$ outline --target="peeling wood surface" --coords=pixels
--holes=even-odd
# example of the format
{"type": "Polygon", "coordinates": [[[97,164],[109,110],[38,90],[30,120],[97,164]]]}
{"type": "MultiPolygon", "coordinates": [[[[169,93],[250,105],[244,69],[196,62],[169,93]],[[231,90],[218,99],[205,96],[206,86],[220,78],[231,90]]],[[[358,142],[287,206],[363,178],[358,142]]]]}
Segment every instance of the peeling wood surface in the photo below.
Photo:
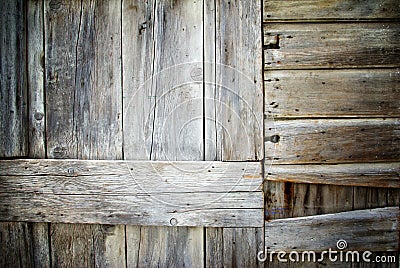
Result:
{"type": "Polygon", "coordinates": [[[382,23],[363,23],[361,28],[359,23],[273,23],[265,24],[264,29],[265,69],[308,69],[331,68],[351,68],[374,67],[399,67],[400,47],[398,42],[400,35],[400,27],[398,22],[384,22],[382,23]]]}
{"type": "Polygon", "coordinates": [[[373,20],[380,19],[384,20],[400,18],[400,6],[397,0],[371,0],[359,1],[337,0],[323,0],[319,1],[309,0],[287,0],[283,1],[279,0],[263,0],[264,15],[264,21],[278,21],[294,20],[307,21],[321,21],[332,20],[336,21],[347,20],[353,20],[357,21],[362,20],[373,20]]]}
{"type": "Polygon", "coordinates": [[[344,119],[314,120],[310,119],[298,120],[274,121],[274,125],[267,127],[265,137],[266,141],[265,146],[267,163],[282,164],[321,163],[367,162],[398,161],[400,157],[400,122],[398,118],[392,119],[344,119]],[[273,143],[278,139],[275,135],[279,135],[279,142],[273,143]]]}
{"type": "Polygon", "coordinates": [[[400,165],[399,161],[394,163],[359,163],[355,164],[317,165],[273,165],[266,168],[266,179],[272,181],[277,181],[297,183],[326,184],[334,185],[353,186],[393,188],[400,188],[400,165]]]}
{"type": "Polygon", "coordinates": [[[313,117],[400,117],[400,69],[371,69],[347,70],[299,70],[269,71],[265,72],[265,80],[264,84],[265,96],[265,110],[267,114],[279,118],[313,117]]]}
{"type": "Polygon", "coordinates": [[[266,223],[265,228],[266,244],[270,251],[272,250],[277,251],[281,250],[289,252],[294,249],[299,252],[303,251],[312,250],[321,252],[330,248],[336,250],[336,244],[338,240],[342,239],[346,240],[348,246],[345,250],[374,251],[394,251],[398,250],[399,224],[399,207],[388,207],[369,210],[359,210],[348,212],[296,218],[273,220],[266,223]]]}

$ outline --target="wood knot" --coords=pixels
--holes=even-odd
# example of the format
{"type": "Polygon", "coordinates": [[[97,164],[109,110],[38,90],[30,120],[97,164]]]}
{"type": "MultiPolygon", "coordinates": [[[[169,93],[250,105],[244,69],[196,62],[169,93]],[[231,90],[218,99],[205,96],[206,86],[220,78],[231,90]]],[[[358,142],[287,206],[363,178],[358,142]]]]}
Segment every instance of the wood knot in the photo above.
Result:
{"type": "Polygon", "coordinates": [[[191,78],[195,81],[202,81],[203,79],[203,72],[202,68],[196,67],[198,68],[193,68],[190,73],[191,78]]]}
{"type": "Polygon", "coordinates": [[[40,112],[36,112],[34,115],[34,118],[39,121],[43,119],[44,115],[44,114],[40,112]]]}
{"type": "Polygon", "coordinates": [[[49,3],[50,10],[55,11],[59,10],[61,8],[62,4],[60,0],[51,0],[49,3]]]}
{"type": "Polygon", "coordinates": [[[64,147],[63,147],[58,146],[53,149],[53,154],[54,158],[64,158],[66,155],[67,149],[64,147]]]}
{"type": "Polygon", "coordinates": [[[278,143],[280,140],[280,136],[278,135],[274,135],[270,137],[270,141],[273,143],[278,143]]]}

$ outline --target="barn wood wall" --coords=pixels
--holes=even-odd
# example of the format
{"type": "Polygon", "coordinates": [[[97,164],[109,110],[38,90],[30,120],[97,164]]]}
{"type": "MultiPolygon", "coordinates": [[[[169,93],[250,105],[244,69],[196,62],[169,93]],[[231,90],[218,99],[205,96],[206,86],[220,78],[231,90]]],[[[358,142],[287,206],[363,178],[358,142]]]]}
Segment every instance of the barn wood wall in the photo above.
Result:
{"type": "MultiPolygon", "coordinates": [[[[263,100],[262,93],[261,3],[257,1],[128,1],[46,1],[8,1],[2,10],[2,47],[11,48],[2,57],[2,119],[1,157],[10,158],[26,157],[31,158],[130,160],[193,160],[258,161],[263,158],[262,121],[263,100]],[[202,80],[224,83],[229,71],[222,65],[228,65],[242,73],[243,77],[230,84],[232,92],[211,84],[203,87],[202,80]],[[165,68],[185,62],[198,62],[165,75],[152,78],[165,68]],[[184,83],[181,87],[168,92],[176,83],[184,83]],[[205,66],[199,64],[205,60],[216,63],[205,66]],[[248,90],[244,85],[250,80],[252,85],[248,90]],[[230,143],[223,142],[228,134],[230,143]],[[143,90],[134,90],[144,84],[143,90]]],[[[98,266],[129,267],[157,266],[166,267],[212,267],[216,264],[243,266],[257,266],[256,253],[262,248],[263,236],[262,228],[159,227],[118,225],[4,222],[0,224],[2,237],[1,266],[72,267],[98,266]]]]}
{"type": "MultiPolygon", "coordinates": [[[[377,180],[375,185],[353,186],[337,186],[334,178],[348,178],[361,182],[365,173],[354,173],[355,168],[364,165],[378,173],[382,165],[392,165],[394,173],[390,176],[398,181],[400,150],[399,136],[400,132],[399,49],[399,29],[400,7],[397,1],[346,1],[338,0],[316,1],[285,1],[265,0],[263,7],[264,80],[266,121],[265,126],[265,176],[266,220],[315,215],[389,206],[400,206],[400,189],[379,188],[385,186],[377,180]],[[308,180],[304,180],[297,174],[307,174],[308,180]],[[319,184],[332,178],[328,185],[319,184]],[[279,135],[279,142],[274,135],[279,135]]],[[[269,263],[269,267],[280,266],[276,263],[269,263]]],[[[307,267],[320,265],[305,263],[307,267]]],[[[266,237],[266,246],[269,242],[266,237]]]]}

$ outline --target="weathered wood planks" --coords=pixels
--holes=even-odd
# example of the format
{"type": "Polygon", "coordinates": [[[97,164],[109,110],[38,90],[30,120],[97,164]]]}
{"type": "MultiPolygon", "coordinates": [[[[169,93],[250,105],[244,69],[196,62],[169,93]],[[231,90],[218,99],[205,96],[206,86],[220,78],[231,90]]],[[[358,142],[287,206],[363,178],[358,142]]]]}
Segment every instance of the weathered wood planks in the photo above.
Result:
{"type": "Polygon", "coordinates": [[[349,186],[379,187],[386,188],[400,188],[400,162],[395,162],[393,163],[370,163],[317,165],[273,165],[268,167],[265,175],[267,180],[297,183],[326,184],[349,186]]]}
{"type": "Polygon", "coordinates": [[[400,30],[399,23],[395,22],[387,22],[383,23],[363,23],[361,28],[359,23],[270,23],[264,25],[264,42],[265,56],[264,61],[266,69],[298,69],[333,68],[380,67],[399,67],[400,46],[398,42],[400,35],[400,30]]]}
{"type": "MultiPolygon", "coordinates": [[[[379,207],[399,205],[399,190],[395,188],[373,188],[392,186],[398,187],[398,163],[361,163],[368,162],[385,161],[386,153],[391,154],[388,161],[398,161],[398,118],[399,105],[398,66],[398,20],[400,7],[396,1],[352,1],[334,0],[318,1],[298,0],[278,1],[264,1],[264,56],[265,117],[277,119],[276,125],[270,120],[265,120],[266,140],[265,191],[267,219],[295,217],[379,207]],[[370,121],[376,127],[376,131],[358,126],[370,121]],[[283,130],[288,140],[277,139],[274,133],[283,130]],[[285,159],[273,159],[282,157],[285,153],[292,155],[285,159]],[[305,131],[297,132],[297,126],[305,131]],[[386,125],[381,130],[379,125],[386,125]]],[[[305,262],[303,267],[335,266],[335,263],[315,263],[305,262]]],[[[298,235],[308,228],[297,227],[290,240],[298,241],[298,235]]],[[[268,261],[268,267],[281,267],[282,263],[268,261]]],[[[300,267],[298,263],[289,263],[287,267],[300,267]]],[[[281,238],[275,237],[281,242],[285,240],[285,233],[281,238]]],[[[281,244],[291,245],[291,241],[286,241],[281,244]]],[[[398,267],[397,263],[389,266],[398,267]]]]}
{"type": "Polygon", "coordinates": [[[34,158],[46,158],[45,143],[45,139],[46,135],[45,130],[45,105],[44,101],[45,97],[44,82],[45,61],[44,48],[44,27],[43,2],[39,0],[28,1],[27,7],[28,11],[27,16],[27,41],[28,57],[27,61],[28,67],[29,107],[29,157],[34,158]]]}
{"type": "Polygon", "coordinates": [[[261,226],[263,201],[260,187],[262,183],[260,163],[190,162],[150,162],[61,160],[11,160],[0,162],[1,170],[0,196],[2,201],[0,212],[2,220],[50,222],[157,225],[176,226],[226,226],[230,227],[261,226]]]}
{"type": "Polygon", "coordinates": [[[311,119],[297,120],[288,120],[274,121],[273,126],[267,126],[265,136],[266,159],[278,164],[322,163],[366,162],[398,161],[400,154],[400,122],[398,118],[392,119],[336,119],[326,120],[322,119],[316,120],[311,119]]]}
{"type": "MultiPolygon", "coordinates": [[[[187,1],[179,2],[167,0],[168,1],[122,1],[122,35],[124,122],[124,158],[128,160],[204,160],[203,88],[202,84],[203,76],[202,64],[203,56],[203,24],[202,19],[203,1],[187,1]]],[[[126,226],[127,240],[127,252],[128,266],[137,267],[156,266],[201,267],[204,259],[203,242],[203,228],[183,227],[166,228],[142,226],[126,226]],[[174,260],[172,256],[183,256],[174,260]],[[134,239],[139,235],[140,240],[134,239]]]]}
{"type": "MultiPolygon", "coordinates": [[[[262,36],[260,31],[261,19],[261,1],[225,1],[217,0],[213,1],[204,1],[204,99],[205,133],[205,160],[242,161],[257,161],[263,158],[262,138],[263,120],[262,65],[262,36]]],[[[205,267],[262,267],[262,264],[257,261],[256,254],[263,246],[263,233],[261,228],[205,228],[205,267]]]]}
{"type": "Polygon", "coordinates": [[[261,7],[259,1],[217,1],[212,6],[213,1],[207,4],[205,12],[205,54],[205,111],[206,155],[208,160],[240,161],[253,160],[259,160],[263,158],[262,141],[263,111],[262,71],[260,67],[262,60],[262,44],[260,28],[261,20],[261,7]]]}
{"type": "MultiPolygon", "coordinates": [[[[120,3],[116,1],[44,1],[45,85],[46,93],[45,99],[46,107],[46,150],[48,158],[115,159],[122,159],[122,107],[121,84],[121,21],[120,3]]],[[[124,250],[125,238],[124,226],[115,226],[115,231],[111,234],[107,232],[99,225],[59,225],[50,223],[51,263],[60,266],[93,266],[113,260],[115,266],[125,266],[124,250]]]]}
{"type": "Polygon", "coordinates": [[[318,252],[330,249],[337,250],[336,245],[337,241],[341,239],[345,240],[347,244],[346,250],[375,251],[396,251],[399,247],[399,207],[388,207],[368,210],[360,210],[331,214],[285,219],[274,220],[267,222],[265,226],[266,246],[270,250],[279,251],[281,250],[289,252],[295,250],[299,252],[303,251],[312,250],[318,252]]]}
{"type": "Polygon", "coordinates": [[[52,158],[74,158],[111,159],[120,158],[122,154],[122,107],[121,84],[121,25],[115,22],[121,21],[120,6],[116,1],[106,2],[101,1],[91,4],[85,0],[81,3],[67,1],[45,3],[46,93],[46,121],[48,156],[52,158]],[[69,29],[65,34],[65,26],[69,29]]]}
{"type": "Polygon", "coordinates": [[[352,20],[358,21],[361,20],[378,20],[400,19],[400,7],[397,0],[381,0],[377,1],[373,0],[358,1],[336,0],[325,0],[321,1],[305,0],[287,0],[283,1],[279,0],[263,0],[264,17],[264,21],[286,21],[290,20],[309,21],[320,21],[335,20],[333,21],[352,20]]]}
{"type": "Polygon", "coordinates": [[[398,117],[400,113],[400,69],[360,69],[356,70],[352,69],[340,70],[299,70],[271,71],[265,72],[265,80],[264,84],[265,96],[265,110],[267,114],[279,118],[312,117],[398,117]]]}
{"type": "Polygon", "coordinates": [[[26,6],[23,1],[8,1],[4,3],[0,13],[0,22],[1,26],[0,37],[0,100],[1,113],[0,114],[0,157],[11,157],[26,156],[28,150],[27,145],[28,139],[26,126],[28,122],[27,117],[27,91],[26,60],[26,6]]]}

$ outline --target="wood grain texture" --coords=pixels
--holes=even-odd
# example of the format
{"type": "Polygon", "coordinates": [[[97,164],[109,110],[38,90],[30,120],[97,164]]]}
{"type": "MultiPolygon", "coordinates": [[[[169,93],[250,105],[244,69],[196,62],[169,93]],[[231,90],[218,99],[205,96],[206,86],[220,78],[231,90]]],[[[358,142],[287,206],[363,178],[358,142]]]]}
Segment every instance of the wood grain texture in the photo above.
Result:
{"type": "MultiPolygon", "coordinates": [[[[45,44],[45,74],[46,102],[47,158],[114,159],[122,159],[122,110],[121,75],[121,4],[116,1],[45,1],[44,6],[45,44]]],[[[115,235],[118,239],[112,238],[108,239],[112,234],[107,233],[103,226],[95,225],[84,226],[80,225],[58,225],[52,223],[50,228],[51,252],[52,265],[75,267],[114,262],[116,266],[125,266],[124,250],[124,226],[115,226],[115,235]]]]}
{"type": "Polygon", "coordinates": [[[4,198],[0,211],[3,220],[88,223],[157,225],[178,226],[226,226],[231,227],[262,226],[262,213],[263,201],[260,186],[262,182],[260,163],[188,162],[169,163],[161,162],[92,161],[64,160],[11,160],[0,162],[1,170],[1,192],[4,198]],[[29,198],[32,206],[23,205],[29,198]]]}
{"type": "Polygon", "coordinates": [[[203,239],[203,228],[177,227],[151,227],[127,226],[127,248],[132,250],[138,248],[138,250],[127,255],[128,259],[128,267],[202,267],[203,249],[204,240],[203,239]],[[200,239],[194,242],[193,239],[200,239]]]}
{"type": "Polygon", "coordinates": [[[261,23],[261,7],[259,1],[215,1],[215,6],[208,4],[205,34],[205,44],[206,74],[205,81],[207,85],[205,89],[206,132],[206,154],[209,159],[217,159],[228,161],[258,160],[263,158],[262,145],[262,109],[262,75],[260,65],[262,58],[262,51],[259,27],[261,23]]]}
{"type": "Polygon", "coordinates": [[[279,118],[312,117],[394,117],[400,116],[400,69],[376,69],[348,70],[299,70],[269,71],[265,72],[265,80],[264,84],[265,96],[265,110],[267,114],[279,118]]]}
{"type": "Polygon", "coordinates": [[[263,267],[263,264],[257,260],[257,252],[263,249],[264,241],[263,236],[258,233],[262,232],[262,228],[206,228],[206,267],[263,267]]]}
{"type": "Polygon", "coordinates": [[[102,159],[106,158],[113,159],[121,157],[122,143],[121,59],[120,28],[120,5],[116,2],[99,1],[94,3],[62,1],[46,3],[45,7],[46,82],[47,137],[48,157],[53,158],[65,158],[102,159]],[[68,28],[66,34],[62,29],[68,28]]]}
{"type": "MultiPolygon", "coordinates": [[[[2,6],[0,22],[1,27],[0,34],[1,41],[0,46],[0,107],[1,112],[0,119],[0,157],[15,157],[26,156],[31,150],[28,140],[28,109],[27,104],[31,102],[27,87],[35,78],[26,75],[27,71],[32,75],[30,63],[35,50],[40,46],[35,37],[27,36],[27,32],[38,30],[38,37],[41,33],[36,23],[42,18],[42,13],[38,12],[36,1],[27,2],[21,1],[5,1],[2,6]]],[[[43,229],[47,231],[47,225],[15,222],[1,222],[0,227],[1,248],[0,253],[0,267],[49,267],[47,236],[43,229]]]]}
{"type": "Polygon", "coordinates": [[[34,262],[33,259],[32,236],[29,232],[28,223],[4,222],[0,222],[0,237],[1,241],[0,246],[0,267],[33,267],[34,262]]]}
{"type": "Polygon", "coordinates": [[[266,169],[266,180],[299,183],[324,184],[351,186],[376,187],[389,188],[400,188],[400,165],[399,161],[394,163],[367,163],[328,165],[273,165],[266,169]]]}
{"type": "Polygon", "coordinates": [[[24,127],[28,124],[27,117],[27,88],[26,65],[26,6],[23,1],[8,1],[4,2],[0,14],[0,22],[1,26],[0,37],[1,41],[0,46],[0,105],[1,109],[0,118],[0,157],[15,157],[27,155],[27,129],[24,127]]]}
{"type": "MultiPolygon", "coordinates": [[[[204,1],[204,82],[205,98],[204,102],[205,122],[205,160],[251,161],[263,159],[262,140],[262,129],[263,125],[262,116],[262,69],[261,63],[262,44],[259,25],[261,24],[261,6],[259,1],[204,1]]],[[[262,228],[206,228],[205,240],[206,256],[206,267],[258,267],[256,255],[258,249],[263,247],[263,235],[262,228]]]]}
{"type": "Polygon", "coordinates": [[[400,19],[400,6],[396,0],[381,0],[377,1],[371,0],[357,1],[335,0],[314,1],[312,0],[289,0],[284,1],[276,0],[263,0],[264,15],[264,21],[289,20],[325,21],[330,20],[338,21],[345,20],[357,20],[400,19]]]}
{"type": "MultiPolygon", "coordinates": [[[[27,57],[28,84],[29,102],[29,141],[28,145],[29,151],[28,156],[31,158],[46,158],[45,109],[44,74],[44,63],[45,59],[44,52],[44,14],[43,1],[39,0],[27,1],[27,57]]],[[[32,236],[32,247],[33,251],[34,267],[51,267],[50,258],[49,227],[49,223],[29,223],[32,236]]]]}
{"type": "Polygon", "coordinates": [[[393,251],[398,250],[399,234],[399,207],[389,207],[369,210],[359,210],[355,211],[296,218],[274,220],[266,222],[265,231],[267,246],[272,250],[277,251],[281,250],[289,252],[294,249],[298,251],[314,250],[315,251],[323,251],[329,248],[336,249],[336,242],[340,239],[346,240],[348,246],[345,250],[393,251]]]}
{"type": "Polygon", "coordinates": [[[37,223],[13,222],[0,222],[0,267],[50,267],[48,240],[48,228],[47,224],[37,223]]]}
{"type": "Polygon", "coordinates": [[[266,202],[265,209],[265,218],[269,220],[276,219],[296,217],[318,215],[323,214],[349,211],[354,209],[353,187],[330,185],[308,184],[288,182],[272,181],[266,181],[264,190],[266,202]]]}
{"type": "MultiPolygon", "coordinates": [[[[168,0],[164,1],[122,1],[122,29],[124,120],[124,158],[130,160],[204,160],[203,129],[203,71],[202,67],[203,53],[203,42],[202,1],[186,1],[180,2],[168,0]]],[[[148,227],[126,226],[128,267],[158,266],[163,267],[203,267],[203,228],[181,227],[148,227]]]]}
{"type": "Polygon", "coordinates": [[[399,119],[384,119],[335,119],[274,121],[274,126],[266,128],[265,141],[266,158],[270,163],[281,164],[322,163],[367,162],[397,161],[400,157],[399,153],[400,143],[399,137],[400,131],[399,119]],[[276,142],[278,138],[274,135],[279,135],[279,141],[276,142]]]}
{"type": "Polygon", "coordinates": [[[44,28],[43,1],[36,0],[34,1],[28,1],[27,33],[28,51],[28,75],[29,97],[29,157],[34,158],[45,158],[46,155],[45,150],[45,107],[44,100],[45,96],[44,89],[44,28]]]}
{"type": "Polygon", "coordinates": [[[383,67],[399,67],[399,60],[400,48],[398,43],[400,32],[399,22],[386,22],[384,23],[363,23],[361,28],[359,23],[326,23],[322,24],[300,23],[270,23],[264,25],[265,69],[297,69],[342,68],[383,67]]]}

